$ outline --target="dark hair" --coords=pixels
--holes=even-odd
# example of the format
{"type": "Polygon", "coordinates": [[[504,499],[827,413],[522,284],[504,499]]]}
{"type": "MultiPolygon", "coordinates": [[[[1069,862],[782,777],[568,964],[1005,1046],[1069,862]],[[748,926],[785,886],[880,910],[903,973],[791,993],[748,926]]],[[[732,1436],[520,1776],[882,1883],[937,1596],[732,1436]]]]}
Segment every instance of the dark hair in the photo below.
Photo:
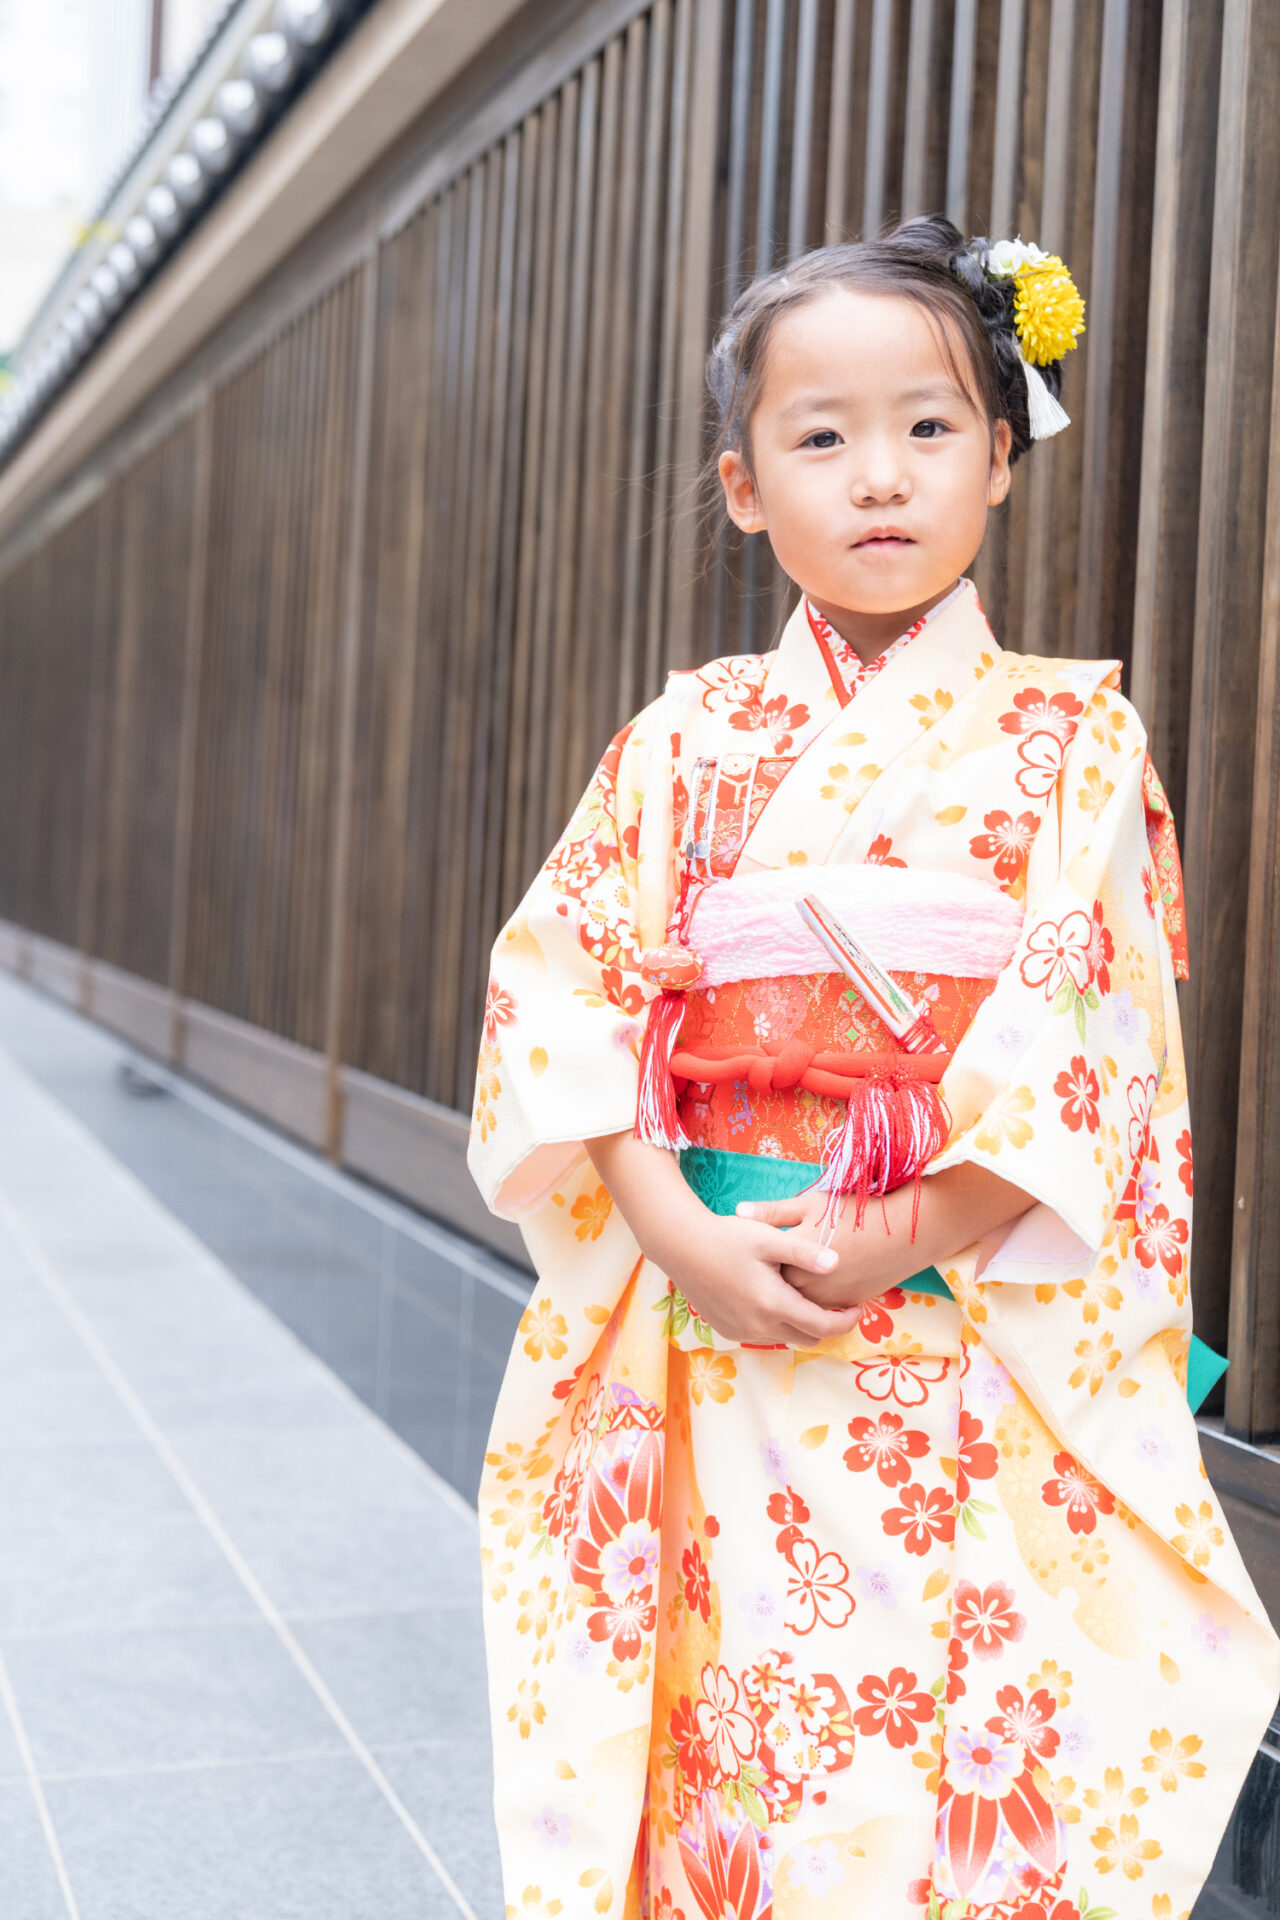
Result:
{"type": "MultiPolygon", "coordinates": [[[[965,390],[975,390],[990,427],[1003,418],[1011,427],[1011,463],[1031,446],[1026,381],[1014,326],[1014,282],[989,280],[984,270],[989,248],[986,238],[965,239],[949,219],[933,215],[908,220],[883,237],[817,248],[778,270],[754,279],[739,296],[716,337],[706,367],[707,384],[719,412],[720,430],[706,478],[714,486],[719,455],[730,448],[742,451],[750,464],[749,424],[762,390],[768,341],[779,317],[831,288],[893,295],[914,301],[941,325],[941,346],[954,378],[965,390]],[[954,356],[957,337],[969,362],[973,380],[966,382],[954,356]]],[[[1061,388],[1061,361],[1039,369],[1055,399],[1061,388]]]]}

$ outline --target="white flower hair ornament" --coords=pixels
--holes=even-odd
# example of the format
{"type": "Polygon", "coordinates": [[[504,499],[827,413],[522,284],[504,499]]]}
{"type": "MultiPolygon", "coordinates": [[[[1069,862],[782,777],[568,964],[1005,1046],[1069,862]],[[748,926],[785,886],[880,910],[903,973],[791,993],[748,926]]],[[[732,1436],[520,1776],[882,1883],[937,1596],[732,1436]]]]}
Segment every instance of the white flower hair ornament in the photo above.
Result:
{"type": "Polygon", "coordinates": [[[1084,332],[1085,304],[1061,258],[1019,238],[1001,241],[988,249],[983,266],[986,276],[995,282],[1014,281],[1014,329],[1026,379],[1031,440],[1048,438],[1070,424],[1069,416],[1050,390],[1039,369],[1057,361],[1076,346],[1078,336],[1084,332]]]}

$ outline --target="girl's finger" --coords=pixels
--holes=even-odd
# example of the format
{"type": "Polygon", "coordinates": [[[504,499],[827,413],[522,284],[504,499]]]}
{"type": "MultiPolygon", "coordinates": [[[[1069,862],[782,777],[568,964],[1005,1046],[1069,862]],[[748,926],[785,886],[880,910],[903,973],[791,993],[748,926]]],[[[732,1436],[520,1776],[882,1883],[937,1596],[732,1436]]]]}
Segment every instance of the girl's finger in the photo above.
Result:
{"type": "Polygon", "coordinates": [[[739,1203],[735,1210],[738,1217],[777,1227],[789,1227],[801,1224],[806,1216],[806,1206],[801,1195],[792,1198],[774,1201],[750,1202],[739,1203]]]}
{"type": "Polygon", "coordinates": [[[817,1240],[790,1231],[784,1238],[780,1232],[776,1244],[768,1248],[763,1256],[772,1262],[788,1265],[816,1275],[830,1274],[837,1265],[838,1255],[834,1249],[822,1247],[817,1240]]]}
{"type": "Polygon", "coordinates": [[[788,1289],[789,1298],[781,1310],[780,1316],[788,1328],[816,1340],[842,1335],[856,1329],[860,1316],[860,1308],[833,1310],[820,1307],[809,1301],[794,1289],[788,1289]]]}

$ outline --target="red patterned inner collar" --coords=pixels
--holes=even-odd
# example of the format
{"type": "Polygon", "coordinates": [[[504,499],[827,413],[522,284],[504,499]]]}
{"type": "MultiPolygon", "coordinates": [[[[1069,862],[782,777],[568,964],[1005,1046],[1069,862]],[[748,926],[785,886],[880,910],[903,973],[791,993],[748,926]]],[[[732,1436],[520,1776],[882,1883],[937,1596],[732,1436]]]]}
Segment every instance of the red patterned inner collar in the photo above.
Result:
{"type": "Polygon", "coordinates": [[[901,651],[961,590],[964,584],[962,580],[955,588],[870,662],[864,662],[854,648],[837,633],[806,596],[805,605],[809,626],[826,665],[832,686],[842,707],[848,704],[862,687],[879,673],[891,658],[901,651]]]}

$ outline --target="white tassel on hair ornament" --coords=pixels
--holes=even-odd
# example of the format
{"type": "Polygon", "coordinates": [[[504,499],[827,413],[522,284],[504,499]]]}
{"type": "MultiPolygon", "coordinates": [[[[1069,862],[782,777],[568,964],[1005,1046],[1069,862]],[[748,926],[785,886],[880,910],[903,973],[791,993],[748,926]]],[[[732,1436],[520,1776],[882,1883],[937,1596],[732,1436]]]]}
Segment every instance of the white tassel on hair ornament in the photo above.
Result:
{"type": "Polygon", "coordinates": [[[1013,279],[1015,332],[1026,379],[1031,440],[1050,438],[1070,423],[1066,412],[1050,390],[1039,368],[1055,363],[1074,347],[1084,328],[1085,304],[1060,256],[1045,253],[1034,244],[1005,239],[989,249],[983,268],[989,279],[1000,281],[1013,279]]]}

